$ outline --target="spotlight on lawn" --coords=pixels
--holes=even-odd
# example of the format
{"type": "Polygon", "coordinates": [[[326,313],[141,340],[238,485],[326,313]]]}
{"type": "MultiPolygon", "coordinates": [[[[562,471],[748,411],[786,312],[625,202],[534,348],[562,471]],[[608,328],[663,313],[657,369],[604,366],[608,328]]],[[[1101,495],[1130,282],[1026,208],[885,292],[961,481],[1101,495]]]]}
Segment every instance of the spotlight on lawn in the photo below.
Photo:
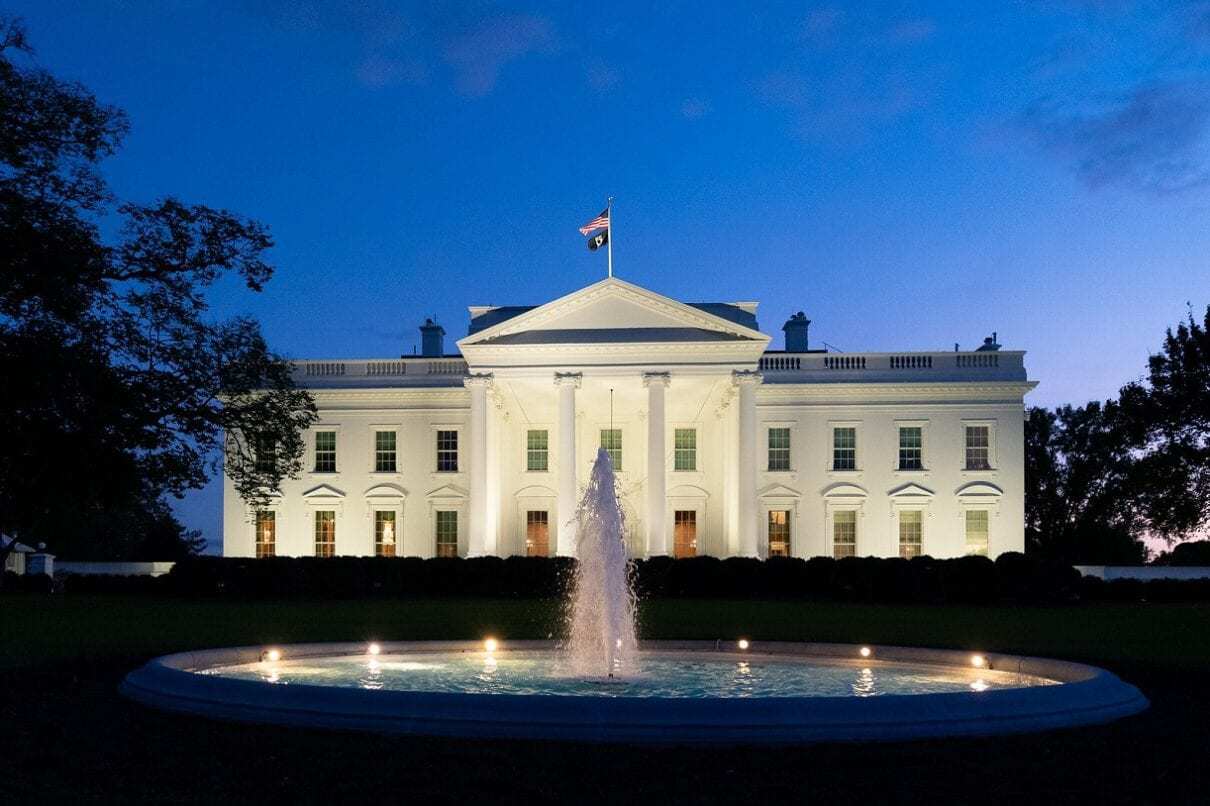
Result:
{"type": "Polygon", "coordinates": [[[381,647],[377,642],[373,642],[368,645],[367,650],[369,655],[376,656],[381,653],[381,647]]]}
{"type": "Polygon", "coordinates": [[[484,642],[484,648],[489,653],[495,652],[498,648],[499,645],[497,639],[493,637],[487,637],[484,642]]]}
{"type": "Polygon", "coordinates": [[[984,668],[987,664],[986,658],[980,654],[973,654],[970,659],[971,665],[977,668],[984,668]]]}
{"type": "Polygon", "coordinates": [[[737,645],[740,650],[746,650],[750,647],[750,642],[746,638],[742,638],[738,640],[737,645]]]}
{"type": "Polygon", "coordinates": [[[274,648],[265,651],[261,653],[261,662],[278,662],[281,658],[281,654],[280,650],[274,648]]]}
{"type": "Polygon", "coordinates": [[[859,653],[862,658],[868,658],[872,655],[872,651],[870,647],[866,646],[862,646],[859,650],[859,653]]]}

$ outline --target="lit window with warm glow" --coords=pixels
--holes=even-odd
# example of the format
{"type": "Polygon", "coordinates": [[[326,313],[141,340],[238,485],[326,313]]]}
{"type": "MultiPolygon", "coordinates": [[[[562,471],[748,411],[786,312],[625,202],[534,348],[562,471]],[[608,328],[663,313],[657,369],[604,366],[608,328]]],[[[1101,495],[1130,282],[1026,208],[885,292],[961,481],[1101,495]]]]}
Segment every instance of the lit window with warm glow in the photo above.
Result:
{"type": "Polygon", "coordinates": [[[396,512],[392,510],[377,510],[374,514],[374,520],[375,556],[384,557],[397,557],[397,531],[396,512]]]}
{"type": "Polygon", "coordinates": [[[458,557],[458,511],[437,511],[435,515],[436,541],[436,557],[458,557]]]}
{"type": "Polygon", "coordinates": [[[537,556],[545,557],[549,555],[549,513],[545,510],[527,510],[526,515],[526,556],[537,556]]]}
{"type": "Polygon", "coordinates": [[[856,556],[857,548],[857,526],[856,511],[850,510],[841,510],[834,513],[833,520],[833,556],[837,559],[856,556]]]}
{"type": "Polygon", "coordinates": [[[769,510],[767,526],[768,532],[768,547],[767,556],[772,557],[779,556],[786,557],[790,556],[791,539],[790,510],[769,510]]]}
{"type": "Polygon", "coordinates": [[[260,558],[271,557],[275,556],[276,518],[276,513],[272,511],[259,511],[256,517],[255,557],[260,558]]]}
{"type": "Polygon", "coordinates": [[[967,555],[989,556],[989,514],[987,510],[968,510],[965,514],[965,550],[967,555]]]}
{"type": "Polygon", "coordinates": [[[923,513],[919,510],[906,510],[899,513],[899,557],[908,559],[922,555],[922,543],[923,513]]]}
{"type": "Polygon", "coordinates": [[[314,518],[315,540],[315,557],[335,557],[336,525],[336,513],[332,511],[316,511],[314,518]]]}

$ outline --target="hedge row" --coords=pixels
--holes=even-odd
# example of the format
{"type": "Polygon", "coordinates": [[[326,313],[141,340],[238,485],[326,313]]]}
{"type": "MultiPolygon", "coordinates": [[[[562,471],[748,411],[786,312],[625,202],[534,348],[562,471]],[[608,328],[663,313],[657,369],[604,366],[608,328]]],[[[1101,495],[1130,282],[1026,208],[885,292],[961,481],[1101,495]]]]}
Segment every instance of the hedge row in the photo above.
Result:
{"type": "MultiPolygon", "coordinates": [[[[705,557],[679,560],[657,558],[633,563],[636,592],[643,598],[725,598],[918,603],[1070,602],[1079,598],[1080,577],[1071,567],[1037,562],[1017,553],[991,560],[973,557],[945,560],[922,557],[911,560],[871,558],[754,559],[705,557]]],[[[67,577],[62,586],[69,592],[160,592],[178,595],[252,598],[467,597],[529,598],[560,596],[566,589],[575,561],[565,558],[390,559],[357,557],[248,559],[200,557],[177,563],[170,574],[159,578],[67,577]]]]}
{"type": "MultiPolygon", "coordinates": [[[[1210,601],[1210,580],[1105,581],[1082,577],[1070,566],[1035,560],[1021,554],[1004,554],[994,561],[976,556],[944,560],[923,557],[907,560],[896,558],[729,559],[703,557],[679,560],[659,558],[634,562],[634,584],[641,598],[702,598],[781,599],[875,603],[966,604],[1021,603],[1071,603],[1081,601],[1210,601]]],[[[158,578],[134,577],[68,576],[61,582],[64,591],[86,593],[154,593],[185,596],[251,598],[418,598],[451,597],[546,598],[563,595],[574,568],[574,560],[559,558],[396,559],[355,557],[262,559],[199,557],[177,563],[170,574],[158,578]]]]}

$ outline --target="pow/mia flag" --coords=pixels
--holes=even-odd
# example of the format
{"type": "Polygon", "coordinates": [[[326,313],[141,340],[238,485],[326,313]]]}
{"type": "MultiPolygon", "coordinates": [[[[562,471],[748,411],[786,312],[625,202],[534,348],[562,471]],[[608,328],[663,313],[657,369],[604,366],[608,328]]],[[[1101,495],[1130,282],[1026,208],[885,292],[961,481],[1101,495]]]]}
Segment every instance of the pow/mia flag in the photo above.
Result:
{"type": "Polygon", "coordinates": [[[588,249],[591,251],[595,251],[609,242],[609,230],[605,229],[589,238],[587,242],[588,249]]]}

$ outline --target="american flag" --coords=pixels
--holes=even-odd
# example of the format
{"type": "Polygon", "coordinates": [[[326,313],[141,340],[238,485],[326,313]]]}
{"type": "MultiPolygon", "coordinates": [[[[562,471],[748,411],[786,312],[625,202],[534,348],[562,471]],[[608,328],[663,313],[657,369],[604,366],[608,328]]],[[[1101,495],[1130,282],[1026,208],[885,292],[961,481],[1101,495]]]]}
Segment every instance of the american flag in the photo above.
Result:
{"type": "Polygon", "coordinates": [[[580,233],[586,236],[592,231],[603,228],[608,228],[609,224],[609,209],[607,208],[595,218],[583,226],[579,228],[580,233]]]}

